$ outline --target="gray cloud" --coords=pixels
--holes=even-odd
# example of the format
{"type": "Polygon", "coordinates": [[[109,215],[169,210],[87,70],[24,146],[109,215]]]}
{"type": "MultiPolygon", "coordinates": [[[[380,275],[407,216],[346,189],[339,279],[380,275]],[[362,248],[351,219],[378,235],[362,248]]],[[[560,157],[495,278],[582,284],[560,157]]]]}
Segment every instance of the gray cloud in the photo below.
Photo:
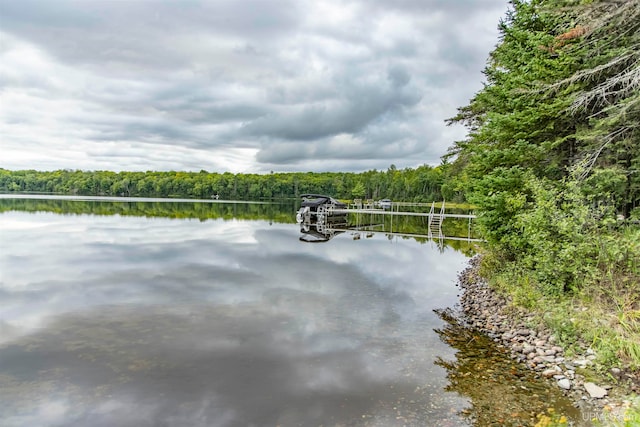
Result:
{"type": "Polygon", "coordinates": [[[2,23],[0,31],[0,109],[0,132],[3,136],[3,163],[0,167],[52,169],[68,168],[128,170],[171,169],[259,172],[271,170],[361,170],[386,167],[392,162],[400,168],[438,162],[448,145],[465,134],[463,129],[444,128],[444,122],[480,88],[485,59],[497,40],[497,22],[507,9],[507,0],[360,1],[311,3],[296,1],[187,1],[183,2],[36,0],[0,0],[2,23]]]}
{"type": "Polygon", "coordinates": [[[346,133],[357,134],[373,121],[385,119],[385,115],[400,113],[403,108],[411,107],[421,100],[416,88],[405,88],[410,78],[405,69],[395,68],[389,71],[387,81],[376,80],[362,84],[354,80],[336,82],[336,87],[340,87],[340,94],[330,101],[297,105],[291,108],[285,108],[251,122],[244,127],[243,131],[252,136],[263,136],[298,141],[314,140],[319,138],[346,133]]]}

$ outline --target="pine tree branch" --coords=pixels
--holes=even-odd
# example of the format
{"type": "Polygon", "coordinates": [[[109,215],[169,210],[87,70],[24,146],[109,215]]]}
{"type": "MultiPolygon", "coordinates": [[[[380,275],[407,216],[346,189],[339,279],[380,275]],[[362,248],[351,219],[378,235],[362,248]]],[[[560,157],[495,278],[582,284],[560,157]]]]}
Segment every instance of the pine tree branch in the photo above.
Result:
{"type": "Polygon", "coordinates": [[[571,84],[592,77],[596,74],[603,73],[608,69],[619,63],[623,62],[633,56],[638,58],[630,67],[619,73],[607,79],[593,88],[585,92],[580,93],[573,102],[569,110],[572,115],[583,109],[585,110],[589,108],[594,109],[607,105],[616,100],[627,96],[640,89],[640,55],[635,53],[622,57],[616,58],[608,63],[595,68],[578,73],[570,78],[565,84],[571,84]]]}
{"type": "Polygon", "coordinates": [[[612,142],[619,139],[619,137],[628,131],[630,129],[624,128],[620,128],[615,130],[608,135],[604,137],[604,142],[595,151],[588,153],[579,161],[573,166],[572,175],[579,181],[583,181],[590,173],[604,149],[612,142]]]}

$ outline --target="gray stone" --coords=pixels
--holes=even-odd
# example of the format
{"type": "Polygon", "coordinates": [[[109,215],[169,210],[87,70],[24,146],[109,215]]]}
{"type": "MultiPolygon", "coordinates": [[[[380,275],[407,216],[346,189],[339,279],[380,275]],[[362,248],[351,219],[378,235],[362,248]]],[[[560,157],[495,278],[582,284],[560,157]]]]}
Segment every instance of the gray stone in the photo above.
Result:
{"type": "Polygon", "coordinates": [[[591,363],[589,360],[583,359],[579,359],[573,361],[574,364],[579,366],[583,368],[590,364],[591,363]]]}
{"type": "Polygon", "coordinates": [[[604,397],[608,394],[607,390],[594,384],[595,383],[588,382],[583,385],[585,389],[592,398],[597,398],[599,399],[604,397]]]}
{"type": "Polygon", "coordinates": [[[563,389],[566,390],[572,389],[571,388],[571,382],[569,379],[565,378],[558,380],[558,386],[563,389]]]}

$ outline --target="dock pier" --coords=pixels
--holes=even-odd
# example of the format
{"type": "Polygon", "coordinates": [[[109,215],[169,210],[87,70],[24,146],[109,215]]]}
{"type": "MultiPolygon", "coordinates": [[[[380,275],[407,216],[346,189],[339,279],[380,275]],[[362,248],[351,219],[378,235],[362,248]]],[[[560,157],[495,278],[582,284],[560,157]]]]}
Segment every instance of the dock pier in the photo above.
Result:
{"type": "Polygon", "coordinates": [[[346,214],[391,216],[391,233],[393,233],[393,217],[405,216],[424,217],[428,219],[427,232],[423,237],[427,237],[431,239],[445,239],[475,241],[482,241],[479,239],[471,239],[471,221],[478,217],[473,214],[464,214],[446,213],[444,200],[437,210],[435,202],[429,204],[421,203],[399,202],[393,202],[389,209],[377,207],[372,203],[355,203],[345,208],[340,208],[329,206],[326,211],[328,215],[344,215],[346,214]],[[468,237],[461,237],[445,236],[442,231],[442,225],[446,218],[459,219],[468,219],[468,237]],[[428,212],[401,211],[401,207],[431,207],[428,212]]]}
{"type": "Polygon", "coordinates": [[[424,228],[426,233],[411,234],[411,237],[424,237],[440,241],[448,239],[455,240],[482,241],[471,237],[471,221],[477,217],[473,214],[446,213],[444,200],[437,208],[435,202],[428,204],[424,203],[392,202],[386,198],[379,202],[356,200],[350,205],[329,196],[313,194],[305,194],[300,208],[296,214],[296,221],[301,225],[302,241],[327,241],[337,234],[350,230],[355,237],[359,238],[361,232],[365,232],[368,238],[374,233],[381,232],[390,235],[408,235],[394,229],[394,218],[401,217],[417,217],[428,218],[424,228]],[[443,232],[443,223],[447,218],[468,220],[467,236],[445,236],[443,232]],[[386,226],[385,216],[389,218],[390,228],[386,226]],[[416,208],[423,208],[422,212],[416,210],[416,208]],[[414,208],[405,210],[400,208],[414,208]]]}

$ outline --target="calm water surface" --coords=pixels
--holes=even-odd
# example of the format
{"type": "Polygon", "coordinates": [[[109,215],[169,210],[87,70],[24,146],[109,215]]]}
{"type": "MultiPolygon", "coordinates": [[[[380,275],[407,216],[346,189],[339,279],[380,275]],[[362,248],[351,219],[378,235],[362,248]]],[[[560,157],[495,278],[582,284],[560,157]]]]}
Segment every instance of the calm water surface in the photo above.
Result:
{"type": "Polygon", "coordinates": [[[432,310],[450,307],[457,303],[456,274],[465,264],[466,256],[451,249],[438,250],[437,245],[377,235],[355,241],[346,233],[322,244],[300,243],[298,226],[265,220],[181,219],[112,215],[64,215],[47,212],[6,211],[0,214],[0,417],[3,426],[318,426],[471,425],[462,411],[471,404],[468,398],[447,389],[446,361],[455,361],[456,351],[434,331],[447,323],[432,310]]]}

